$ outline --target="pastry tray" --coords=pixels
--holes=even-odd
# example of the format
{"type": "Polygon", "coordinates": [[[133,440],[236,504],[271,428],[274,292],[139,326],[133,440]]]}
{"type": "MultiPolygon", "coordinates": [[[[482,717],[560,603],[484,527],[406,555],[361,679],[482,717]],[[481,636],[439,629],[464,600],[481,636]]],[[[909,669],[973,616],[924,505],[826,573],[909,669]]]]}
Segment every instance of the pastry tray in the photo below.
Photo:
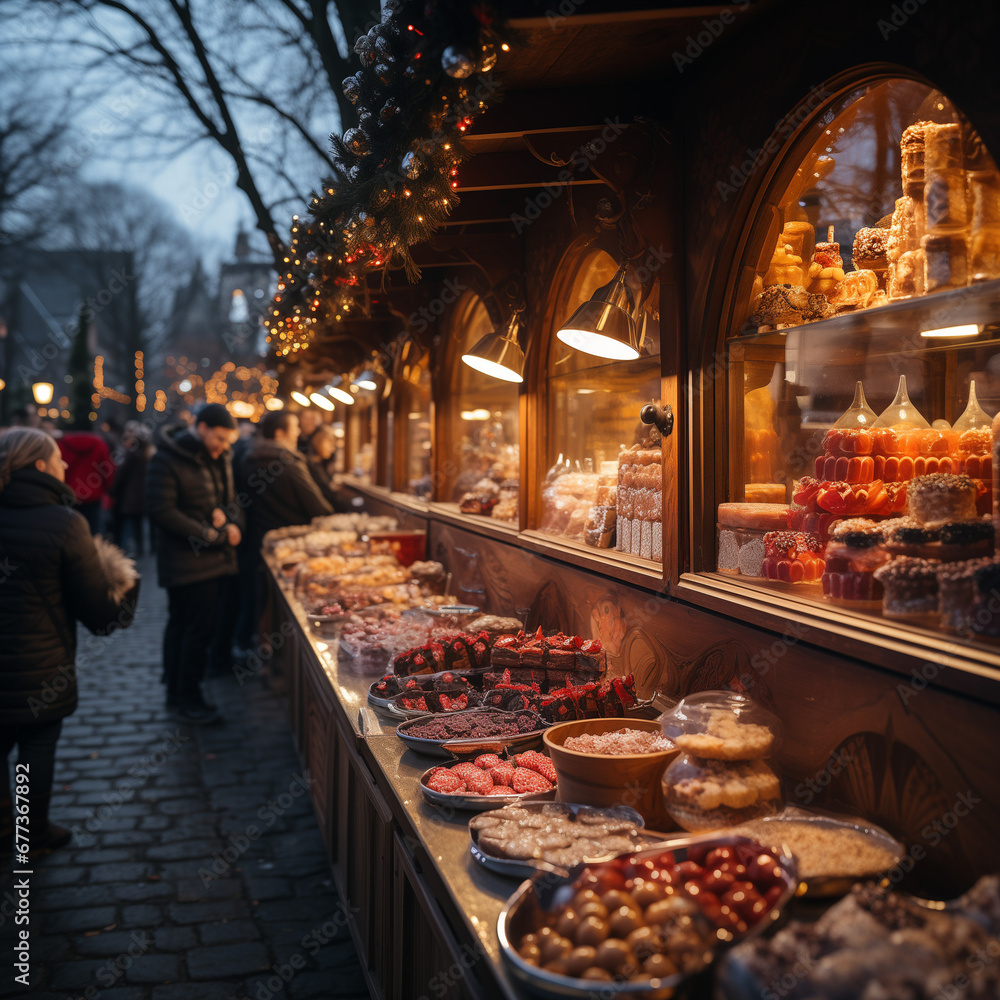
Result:
{"type": "MultiPolygon", "coordinates": [[[[500,855],[481,845],[479,841],[479,831],[470,828],[470,852],[475,860],[489,870],[502,875],[520,879],[529,878],[539,872],[547,872],[563,876],[568,874],[567,868],[539,859],[515,859],[500,855]]],[[[634,846],[637,850],[662,839],[662,834],[646,835],[642,833],[645,821],[639,813],[625,805],[604,809],[580,804],[556,802],[529,804],[522,800],[519,804],[532,812],[555,810],[573,819],[582,811],[628,821],[639,829],[642,840],[634,846]]],[[[601,855],[582,859],[585,863],[611,859],[621,852],[611,852],[601,855]]]]}
{"type": "Polygon", "coordinates": [[[446,809],[454,809],[478,812],[489,811],[506,805],[534,803],[544,803],[552,800],[556,791],[555,787],[543,792],[517,794],[512,791],[510,795],[482,795],[439,792],[429,788],[426,783],[431,773],[438,769],[440,764],[429,769],[421,775],[420,786],[423,796],[430,804],[446,809]]]}
{"type": "MultiPolygon", "coordinates": [[[[440,672],[433,674],[421,674],[413,675],[421,684],[426,681],[432,683],[445,673],[449,673],[454,677],[472,681],[476,678],[481,676],[490,668],[484,667],[479,669],[467,670],[455,670],[440,672]]],[[[398,718],[391,703],[403,691],[385,698],[374,691],[381,677],[372,682],[369,688],[367,698],[368,704],[377,709],[382,709],[398,718]]],[[[471,684],[474,689],[482,690],[471,684]]],[[[391,671],[386,671],[382,676],[387,674],[391,671]]],[[[418,690],[425,691],[421,686],[418,690]]]]}
{"type": "MultiPolygon", "coordinates": [[[[590,1000],[603,995],[599,984],[589,981],[556,974],[529,964],[517,952],[513,943],[551,901],[581,874],[586,865],[577,865],[563,878],[551,873],[538,873],[520,886],[508,900],[498,918],[497,931],[503,960],[513,981],[532,995],[550,1000],[590,1000]]],[[[654,856],[666,850],[672,851],[678,860],[685,860],[689,847],[710,844],[713,848],[731,846],[752,848],[763,846],[748,838],[724,833],[679,837],[633,852],[640,858],[648,854],[654,856]]],[[[751,939],[770,927],[795,893],[798,882],[794,858],[778,855],[784,889],[770,911],[752,928],[738,939],[716,945],[716,957],[727,945],[751,939]]],[[[642,982],[617,984],[613,994],[616,1000],[647,999],[672,995],[671,991],[704,974],[700,972],[687,977],[683,973],[642,982]]]]}
{"type": "MultiPolygon", "coordinates": [[[[768,846],[786,852],[781,832],[782,825],[791,822],[809,824],[829,829],[850,829],[862,834],[877,845],[895,852],[895,864],[905,854],[905,846],[880,827],[857,818],[844,817],[799,809],[795,807],[787,807],[782,813],[755,821],[763,825],[775,827],[774,834],[768,846]]],[[[868,872],[852,875],[824,875],[802,880],[796,895],[819,898],[831,898],[845,895],[856,882],[872,879],[877,879],[886,871],[892,869],[891,865],[881,872],[868,872]]],[[[767,835],[760,833],[761,839],[767,835]]]]}
{"type": "MultiPolygon", "coordinates": [[[[453,716],[463,711],[467,711],[481,706],[469,706],[464,709],[458,709],[447,711],[435,711],[428,709],[410,709],[402,706],[399,701],[404,697],[412,697],[416,693],[402,692],[387,699],[380,699],[383,703],[376,706],[379,710],[391,719],[400,720],[409,720],[419,718],[439,717],[444,718],[453,716]]],[[[456,697],[469,692],[467,688],[454,688],[449,690],[429,692],[421,692],[425,694],[446,694],[450,697],[456,697]]],[[[483,692],[474,689],[481,696],[483,692]]]]}
{"type": "MultiPolygon", "coordinates": [[[[497,752],[502,749],[526,749],[540,742],[544,731],[549,726],[538,716],[539,727],[531,732],[505,736],[449,738],[438,740],[407,735],[407,729],[420,722],[426,722],[428,717],[422,717],[401,723],[396,728],[396,735],[411,749],[421,754],[443,759],[448,759],[490,752],[497,752]]],[[[493,709],[471,709],[476,712],[491,712],[498,716],[511,716],[515,714],[493,709]]],[[[468,713],[458,712],[443,717],[447,718],[456,718],[468,713]]]]}
{"type": "Polygon", "coordinates": [[[347,621],[353,617],[359,617],[363,618],[373,615],[377,615],[388,608],[394,606],[389,602],[384,602],[380,604],[370,605],[364,608],[343,612],[339,614],[323,614],[307,612],[306,617],[309,622],[317,624],[342,623],[347,621]]]}

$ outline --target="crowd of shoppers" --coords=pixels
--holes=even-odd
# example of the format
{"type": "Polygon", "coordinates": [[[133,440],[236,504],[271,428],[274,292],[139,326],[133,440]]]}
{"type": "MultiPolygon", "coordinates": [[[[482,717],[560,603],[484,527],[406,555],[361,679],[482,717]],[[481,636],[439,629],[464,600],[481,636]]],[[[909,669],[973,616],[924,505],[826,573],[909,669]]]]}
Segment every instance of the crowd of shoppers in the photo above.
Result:
{"type": "MultiPolygon", "coordinates": [[[[147,517],[159,582],[168,592],[168,617],[163,640],[163,672],[167,708],[178,721],[207,725],[223,721],[201,690],[211,656],[228,669],[255,645],[263,591],[262,539],[267,531],[346,509],[331,484],[330,462],[337,442],[328,425],[309,419],[304,432],[296,413],[267,412],[253,434],[244,434],[223,404],[205,404],[189,425],[163,427],[155,437],[148,423],[128,421],[116,442],[89,425],[61,432],[53,426],[16,426],[0,431],[0,729],[0,750],[5,758],[17,747],[17,761],[31,772],[30,820],[32,853],[42,853],[68,843],[71,833],[48,819],[55,754],[63,719],[76,709],[76,624],[100,635],[130,624],[137,610],[138,578],[133,561],[102,536],[112,536],[129,555],[144,556],[147,517]]],[[[0,855],[10,853],[15,843],[9,775],[5,767],[0,778],[0,855]]]]}

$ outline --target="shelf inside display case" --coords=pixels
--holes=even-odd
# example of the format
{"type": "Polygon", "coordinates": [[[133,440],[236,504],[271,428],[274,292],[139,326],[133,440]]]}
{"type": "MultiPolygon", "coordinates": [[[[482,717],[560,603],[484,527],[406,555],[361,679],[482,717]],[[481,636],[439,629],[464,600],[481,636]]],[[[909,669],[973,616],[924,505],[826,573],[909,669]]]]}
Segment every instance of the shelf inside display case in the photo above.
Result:
{"type": "MultiPolygon", "coordinates": [[[[880,338],[885,340],[883,353],[890,353],[902,337],[910,350],[950,350],[954,345],[965,346],[972,342],[975,334],[953,340],[921,337],[922,332],[971,325],[1000,324],[1000,285],[1000,278],[965,287],[849,313],[782,330],[759,332],[756,326],[748,323],[741,332],[727,341],[729,347],[742,344],[784,346],[790,333],[823,339],[829,342],[843,341],[843,350],[850,351],[855,364],[858,356],[857,337],[863,336],[877,340],[867,346],[869,359],[872,345],[878,351],[880,338]]],[[[980,331],[977,342],[1000,336],[999,325],[991,337],[989,331],[980,331]]]]}

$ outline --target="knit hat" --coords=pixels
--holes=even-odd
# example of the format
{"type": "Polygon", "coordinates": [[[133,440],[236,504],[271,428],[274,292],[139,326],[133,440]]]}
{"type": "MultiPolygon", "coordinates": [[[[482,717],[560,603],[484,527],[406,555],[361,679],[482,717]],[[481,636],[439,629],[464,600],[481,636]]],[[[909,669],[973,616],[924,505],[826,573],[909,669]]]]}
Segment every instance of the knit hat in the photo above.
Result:
{"type": "Polygon", "coordinates": [[[224,405],[219,403],[209,403],[202,406],[197,412],[195,422],[206,424],[209,428],[222,427],[233,430],[237,429],[236,421],[224,405]]]}

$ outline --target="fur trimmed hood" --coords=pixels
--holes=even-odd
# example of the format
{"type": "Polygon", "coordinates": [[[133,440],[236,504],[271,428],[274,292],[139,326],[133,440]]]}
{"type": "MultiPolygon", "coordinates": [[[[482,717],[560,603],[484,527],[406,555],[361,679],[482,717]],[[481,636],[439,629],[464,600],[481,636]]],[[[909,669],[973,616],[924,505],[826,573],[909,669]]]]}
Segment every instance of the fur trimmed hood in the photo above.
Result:
{"type": "Polygon", "coordinates": [[[135,562],[118,547],[99,535],[95,535],[93,539],[103,571],[109,582],[109,596],[113,602],[120,603],[125,596],[132,589],[139,577],[135,562]]]}

